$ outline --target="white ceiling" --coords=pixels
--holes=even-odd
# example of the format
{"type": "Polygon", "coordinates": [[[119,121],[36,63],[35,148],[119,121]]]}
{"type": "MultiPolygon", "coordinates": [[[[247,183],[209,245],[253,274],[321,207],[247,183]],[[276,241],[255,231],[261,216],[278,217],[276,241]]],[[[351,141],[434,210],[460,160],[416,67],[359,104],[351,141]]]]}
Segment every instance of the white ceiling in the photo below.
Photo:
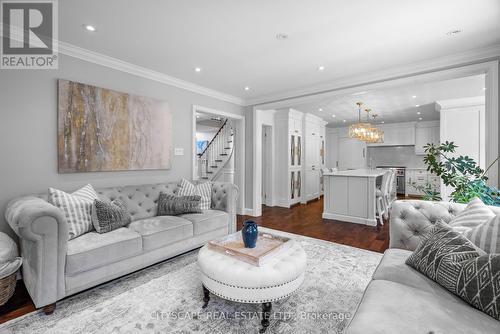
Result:
{"type": "Polygon", "coordinates": [[[338,79],[499,44],[500,40],[500,1],[496,0],[365,0],[353,1],[331,0],[220,0],[216,1],[196,0],[150,0],[146,1],[128,0],[59,0],[60,39],[65,42],[116,58],[247,100],[327,83],[338,79]],[[92,34],[82,28],[82,24],[92,24],[98,29],[92,34]],[[275,35],[282,32],[290,35],[287,40],[276,40],[275,35]],[[462,33],[448,37],[447,31],[461,29],[462,33]],[[316,71],[319,65],[326,67],[324,71],[316,71]],[[201,67],[203,71],[196,73],[194,67],[201,67]]]}
{"type": "MultiPolygon", "coordinates": [[[[393,123],[397,122],[418,121],[420,117],[424,121],[439,119],[439,114],[435,108],[435,102],[443,100],[479,96],[484,96],[485,75],[477,75],[461,78],[435,82],[419,83],[382,89],[362,91],[349,94],[338,95],[325,98],[319,98],[315,101],[297,105],[289,106],[301,111],[314,114],[329,122],[329,127],[340,127],[349,125],[357,121],[358,117],[356,102],[363,102],[362,111],[366,108],[372,109],[372,113],[378,114],[378,122],[393,123]]],[[[362,112],[363,120],[367,115],[362,112]]]]}

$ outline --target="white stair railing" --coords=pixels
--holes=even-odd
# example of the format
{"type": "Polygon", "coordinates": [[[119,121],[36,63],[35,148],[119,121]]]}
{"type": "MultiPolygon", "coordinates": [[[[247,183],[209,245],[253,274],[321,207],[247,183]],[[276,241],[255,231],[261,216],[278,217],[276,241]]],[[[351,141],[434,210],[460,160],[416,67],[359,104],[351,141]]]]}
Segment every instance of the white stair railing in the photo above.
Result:
{"type": "Polygon", "coordinates": [[[234,148],[234,129],[229,121],[226,120],[202,153],[198,155],[198,168],[199,178],[203,180],[215,180],[218,176],[233,154],[234,148]]]}

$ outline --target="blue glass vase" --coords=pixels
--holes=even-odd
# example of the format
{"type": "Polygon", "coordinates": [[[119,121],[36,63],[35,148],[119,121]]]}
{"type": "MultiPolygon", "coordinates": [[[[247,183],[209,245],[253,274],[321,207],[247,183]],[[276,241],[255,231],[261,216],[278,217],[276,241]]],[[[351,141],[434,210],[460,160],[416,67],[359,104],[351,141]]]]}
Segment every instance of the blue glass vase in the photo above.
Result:
{"type": "Polygon", "coordinates": [[[245,248],[253,248],[256,246],[256,242],[258,237],[258,226],[254,221],[248,220],[244,222],[243,221],[242,236],[245,248]]]}

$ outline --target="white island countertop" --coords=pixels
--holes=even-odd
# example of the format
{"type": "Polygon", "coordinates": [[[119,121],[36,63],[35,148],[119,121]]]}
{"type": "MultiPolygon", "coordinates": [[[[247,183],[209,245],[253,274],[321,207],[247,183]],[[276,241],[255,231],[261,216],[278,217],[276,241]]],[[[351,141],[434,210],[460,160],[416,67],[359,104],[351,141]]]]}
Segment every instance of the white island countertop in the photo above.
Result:
{"type": "Polygon", "coordinates": [[[365,168],[367,169],[361,169],[349,170],[333,172],[324,173],[325,176],[329,176],[360,177],[379,177],[383,175],[387,170],[385,169],[371,169],[365,168]]]}

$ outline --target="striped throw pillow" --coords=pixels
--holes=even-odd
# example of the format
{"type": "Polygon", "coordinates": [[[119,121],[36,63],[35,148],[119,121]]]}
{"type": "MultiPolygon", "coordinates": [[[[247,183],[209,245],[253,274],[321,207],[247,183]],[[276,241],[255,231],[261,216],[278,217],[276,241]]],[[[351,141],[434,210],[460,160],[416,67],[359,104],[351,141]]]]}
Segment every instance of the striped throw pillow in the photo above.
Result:
{"type": "Polygon", "coordinates": [[[92,220],[92,209],[94,200],[99,198],[93,187],[89,184],[70,194],[63,191],[52,188],[49,188],[49,202],[63,211],[65,215],[68,226],[70,240],[88,232],[93,229],[92,220]]]}
{"type": "Polygon", "coordinates": [[[465,209],[449,222],[449,225],[459,232],[464,233],[478,226],[492,218],[496,216],[496,214],[478,198],[473,198],[467,205],[465,209]]]}
{"type": "Polygon", "coordinates": [[[195,185],[183,178],[179,187],[177,195],[180,196],[188,196],[197,195],[201,196],[200,209],[203,210],[207,210],[211,208],[211,194],[212,186],[211,182],[206,182],[195,185]]]}
{"type": "Polygon", "coordinates": [[[496,253],[500,253],[500,215],[497,215],[486,222],[464,233],[463,236],[467,238],[477,246],[487,253],[492,254],[496,253]]]}

